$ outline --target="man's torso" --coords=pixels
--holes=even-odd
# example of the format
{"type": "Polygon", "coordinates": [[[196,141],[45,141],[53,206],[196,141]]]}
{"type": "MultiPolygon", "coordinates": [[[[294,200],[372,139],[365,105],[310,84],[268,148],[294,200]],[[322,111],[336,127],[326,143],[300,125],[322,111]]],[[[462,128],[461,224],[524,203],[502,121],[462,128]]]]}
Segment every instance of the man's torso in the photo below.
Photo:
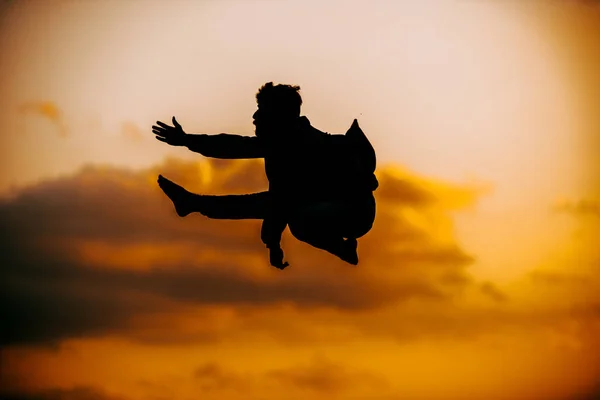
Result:
{"type": "Polygon", "coordinates": [[[345,135],[332,135],[318,130],[311,126],[307,119],[303,118],[293,131],[282,140],[271,144],[267,149],[265,157],[265,165],[266,173],[270,183],[269,188],[275,197],[284,198],[286,202],[305,202],[309,201],[338,200],[346,201],[358,196],[372,196],[372,192],[376,186],[376,179],[372,173],[359,170],[347,141],[345,135]]]}

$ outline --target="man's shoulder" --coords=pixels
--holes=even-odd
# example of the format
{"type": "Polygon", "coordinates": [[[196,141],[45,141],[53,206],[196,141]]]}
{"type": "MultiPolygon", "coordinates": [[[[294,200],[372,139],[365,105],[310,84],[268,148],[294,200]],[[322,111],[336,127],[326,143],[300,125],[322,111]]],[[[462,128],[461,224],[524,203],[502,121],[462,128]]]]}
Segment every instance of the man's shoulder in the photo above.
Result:
{"type": "Polygon", "coordinates": [[[345,134],[333,133],[326,132],[319,129],[312,125],[309,120],[305,117],[301,117],[300,122],[304,135],[302,135],[306,141],[312,145],[324,145],[325,147],[332,146],[338,147],[343,146],[348,142],[348,138],[345,134]]]}

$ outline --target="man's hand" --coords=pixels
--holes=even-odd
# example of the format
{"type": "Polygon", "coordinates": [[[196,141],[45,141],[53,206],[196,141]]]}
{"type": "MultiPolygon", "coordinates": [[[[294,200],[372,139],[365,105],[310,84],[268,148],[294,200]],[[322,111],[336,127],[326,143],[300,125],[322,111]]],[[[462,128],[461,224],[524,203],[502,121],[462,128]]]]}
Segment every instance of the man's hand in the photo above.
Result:
{"type": "Polygon", "coordinates": [[[282,270],[288,266],[289,266],[289,263],[285,262],[283,262],[283,250],[280,248],[270,248],[270,264],[275,267],[282,270]]]}
{"type": "Polygon", "coordinates": [[[186,134],[183,130],[180,124],[176,120],[174,116],[172,119],[174,126],[170,126],[160,121],[157,121],[158,126],[154,125],[152,127],[152,132],[156,135],[156,139],[174,146],[182,146],[186,145],[186,134]]]}

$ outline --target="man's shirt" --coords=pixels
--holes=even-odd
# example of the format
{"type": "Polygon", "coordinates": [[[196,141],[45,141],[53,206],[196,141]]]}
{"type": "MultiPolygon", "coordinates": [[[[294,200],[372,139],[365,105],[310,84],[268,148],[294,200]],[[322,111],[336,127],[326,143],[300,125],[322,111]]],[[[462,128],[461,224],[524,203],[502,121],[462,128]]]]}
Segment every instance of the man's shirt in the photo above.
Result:
{"type": "Polygon", "coordinates": [[[286,224],[286,219],[292,209],[308,203],[327,201],[350,201],[357,196],[369,195],[379,186],[374,174],[376,161],[374,149],[356,122],[345,135],[325,133],[311,126],[310,121],[305,117],[300,117],[287,131],[268,139],[229,134],[207,135],[193,135],[193,142],[188,145],[189,149],[207,157],[222,158],[264,158],[266,175],[269,182],[269,190],[272,200],[271,215],[263,222],[262,239],[269,247],[278,244],[286,224]]]}

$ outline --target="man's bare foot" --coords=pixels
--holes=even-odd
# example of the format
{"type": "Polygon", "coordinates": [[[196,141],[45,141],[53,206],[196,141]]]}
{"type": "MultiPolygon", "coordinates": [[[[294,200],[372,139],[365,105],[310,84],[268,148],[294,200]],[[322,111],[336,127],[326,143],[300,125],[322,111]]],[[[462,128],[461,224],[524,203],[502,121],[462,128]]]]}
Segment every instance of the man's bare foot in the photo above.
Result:
{"type": "Polygon", "coordinates": [[[357,240],[354,238],[349,238],[344,240],[344,244],[341,253],[337,256],[347,263],[354,265],[357,265],[359,260],[358,261],[357,246],[357,240]]]}
{"type": "Polygon", "coordinates": [[[169,180],[161,175],[158,178],[158,183],[160,187],[169,198],[170,198],[174,205],[177,213],[180,217],[184,217],[193,212],[193,200],[194,194],[188,191],[182,187],[169,180]]]}

